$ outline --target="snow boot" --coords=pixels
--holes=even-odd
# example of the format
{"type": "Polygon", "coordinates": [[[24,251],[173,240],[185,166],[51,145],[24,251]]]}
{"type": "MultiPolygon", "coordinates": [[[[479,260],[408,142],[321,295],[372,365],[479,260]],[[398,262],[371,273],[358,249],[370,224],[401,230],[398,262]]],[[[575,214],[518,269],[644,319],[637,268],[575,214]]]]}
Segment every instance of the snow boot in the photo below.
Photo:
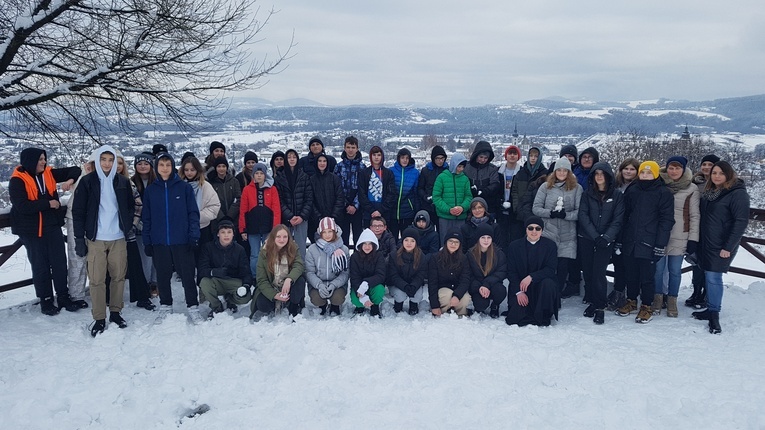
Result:
{"type": "Polygon", "coordinates": [[[492,304],[490,307],[489,314],[490,318],[495,319],[499,317],[499,304],[492,304]]]}
{"type": "Polygon", "coordinates": [[[708,310],[710,309],[706,309],[702,311],[693,312],[692,315],[693,318],[699,320],[709,320],[713,311],[708,310]]]}
{"type": "Polygon", "coordinates": [[[204,321],[204,320],[200,313],[199,309],[197,305],[192,305],[187,308],[187,312],[190,320],[192,324],[198,324],[204,321]]]}
{"type": "Polygon", "coordinates": [[[80,309],[86,309],[89,307],[88,303],[84,300],[80,300],[72,300],[72,304],[76,306],[80,309]]]}
{"type": "Polygon", "coordinates": [[[589,318],[593,318],[595,315],[596,308],[595,305],[591,304],[585,309],[584,313],[583,311],[583,316],[589,318]]]}
{"type": "Polygon", "coordinates": [[[366,308],[365,307],[355,307],[354,312],[354,314],[364,314],[366,310],[366,308]]]}
{"type": "Polygon", "coordinates": [[[627,316],[636,311],[637,309],[637,300],[627,299],[625,305],[616,310],[615,313],[620,316],[627,316]]]}
{"type": "Polygon", "coordinates": [[[57,299],[59,309],[65,309],[69,312],[76,312],[82,308],[78,305],[74,304],[72,300],[68,296],[64,297],[60,296],[57,299]]]}
{"type": "Polygon", "coordinates": [[[399,313],[403,310],[403,302],[394,302],[394,312],[399,313]]]}
{"type": "Polygon", "coordinates": [[[327,314],[329,306],[328,304],[323,305],[325,306],[321,306],[319,307],[320,311],[320,316],[324,316],[327,314]]]}
{"type": "Polygon", "coordinates": [[[370,315],[373,316],[377,316],[378,318],[382,318],[382,315],[380,311],[380,306],[377,304],[373,304],[370,309],[370,315]]]}
{"type": "Polygon", "coordinates": [[[667,307],[667,316],[675,318],[678,317],[677,298],[676,296],[668,296],[667,307]]]}
{"type": "Polygon", "coordinates": [[[237,313],[239,309],[237,304],[233,303],[233,301],[228,301],[227,299],[227,309],[231,311],[231,313],[237,313]]]}
{"type": "Polygon", "coordinates": [[[615,311],[620,308],[626,304],[626,297],[623,291],[613,290],[609,295],[607,299],[607,306],[609,311],[615,311]]]}
{"type": "Polygon", "coordinates": [[[594,311],[593,322],[598,325],[602,325],[604,322],[604,309],[598,309],[594,311]]]}
{"type": "Polygon", "coordinates": [[[95,320],[91,327],[90,332],[91,336],[95,338],[98,334],[103,333],[104,330],[106,325],[105,319],[101,319],[99,320],[95,320]]]}
{"type": "Polygon", "coordinates": [[[645,305],[641,305],[640,311],[635,319],[635,322],[644,324],[649,322],[652,320],[653,314],[651,306],[645,305]]]}
{"type": "Polygon", "coordinates": [[[329,310],[329,314],[331,317],[334,313],[335,316],[339,316],[341,312],[340,306],[338,305],[330,305],[329,310]]]}
{"type": "Polygon", "coordinates": [[[696,304],[700,298],[701,297],[701,293],[700,288],[697,289],[694,285],[694,290],[692,294],[685,302],[685,306],[693,308],[695,308],[696,304]]]}
{"type": "Polygon", "coordinates": [[[300,312],[301,311],[301,307],[299,303],[292,303],[290,302],[288,306],[288,310],[290,315],[293,317],[297,316],[300,312]]]}
{"type": "Polygon", "coordinates": [[[564,299],[575,296],[579,296],[580,294],[580,287],[578,284],[576,285],[572,283],[566,283],[566,285],[565,286],[561,292],[561,298],[564,299]]]}
{"type": "Polygon", "coordinates": [[[141,299],[143,300],[138,300],[136,304],[137,307],[145,309],[149,311],[152,311],[156,309],[156,306],[148,299],[141,299]]]}
{"type": "Polygon", "coordinates": [[[651,311],[653,315],[659,315],[661,312],[662,307],[663,303],[663,294],[654,294],[653,302],[651,306],[651,311]]]}
{"type": "Polygon", "coordinates": [[[114,323],[118,325],[119,328],[123,329],[127,327],[128,326],[126,321],[122,318],[119,312],[110,312],[110,314],[109,321],[114,323]]]}
{"type": "Polygon", "coordinates": [[[55,305],[52,297],[48,297],[40,299],[41,312],[46,315],[51,316],[57,315],[61,310],[55,305]]]}
{"type": "Polygon", "coordinates": [[[419,307],[418,303],[414,302],[415,301],[410,301],[409,304],[408,314],[412,316],[417,315],[419,312],[419,307]]]}
{"type": "Polygon", "coordinates": [[[708,322],[709,332],[712,334],[719,334],[721,333],[721,329],[719,321],[719,312],[713,311],[710,312],[710,317],[708,322]]]}

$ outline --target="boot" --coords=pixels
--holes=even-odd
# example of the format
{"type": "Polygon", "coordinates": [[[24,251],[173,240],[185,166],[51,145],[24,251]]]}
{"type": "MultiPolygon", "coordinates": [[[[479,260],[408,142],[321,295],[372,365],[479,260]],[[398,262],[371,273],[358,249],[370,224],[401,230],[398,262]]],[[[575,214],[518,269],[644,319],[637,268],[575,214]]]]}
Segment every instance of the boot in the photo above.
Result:
{"type": "Polygon", "coordinates": [[[678,317],[677,298],[676,296],[668,296],[667,307],[667,316],[675,318],[678,317]]]}
{"type": "Polygon", "coordinates": [[[692,294],[685,302],[685,306],[693,308],[695,308],[695,307],[701,296],[701,289],[694,286],[694,290],[692,294]]]}
{"type": "Polygon", "coordinates": [[[609,311],[615,311],[626,304],[626,298],[624,292],[615,290],[613,290],[609,295],[607,301],[607,307],[609,311]]]}
{"type": "Polygon", "coordinates": [[[403,302],[394,302],[394,312],[399,313],[403,310],[403,302]]]}
{"type": "Polygon", "coordinates": [[[339,316],[341,312],[340,306],[338,305],[330,305],[329,312],[330,316],[335,315],[335,316],[339,316]]]}
{"type": "Polygon", "coordinates": [[[114,323],[118,325],[119,328],[123,329],[127,327],[127,323],[126,322],[121,316],[119,312],[110,312],[110,314],[109,321],[114,323]]]}
{"type": "Polygon", "coordinates": [[[668,296],[667,294],[663,294],[662,309],[666,309],[668,304],[668,296]]]}
{"type": "Polygon", "coordinates": [[[721,329],[719,321],[719,312],[713,311],[711,311],[709,320],[708,324],[709,328],[709,332],[712,334],[719,334],[721,333],[721,329]]]}
{"type": "Polygon", "coordinates": [[[301,308],[299,303],[292,303],[290,302],[288,306],[289,314],[293,317],[297,316],[300,312],[301,308]]]}
{"type": "Polygon", "coordinates": [[[320,314],[321,316],[325,316],[327,313],[329,306],[330,305],[326,304],[325,305],[320,307],[320,314]]]}
{"type": "Polygon", "coordinates": [[[142,300],[138,300],[136,304],[137,307],[145,309],[151,311],[152,311],[157,307],[148,299],[144,299],[142,300]]]}
{"type": "Polygon", "coordinates": [[[604,309],[598,309],[594,311],[594,313],[593,322],[598,325],[602,325],[604,322],[604,309]]]}
{"type": "Polygon", "coordinates": [[[580,294],[580,287],[577,283],[576,285],[572,283],[566,283],[566,285],[565,286],[561,292],[561,298],[564,299],[574,296],[579,296],[580,294]]]}
{"type": "Polygon", "coordinates": [[[489,314],[490,318],[495,319],[499,317],[499,305],[497,304],[492,304],[490,307],[490,309],[489,314]]]}
{"type": "Polygon", "coordinates": [[[51,316],[57,315],[61,310],[55,305],[52,297],[48,297],[40,300],[41,312],[46,315],[51,316]]]}
{"type": "Polygon", "coordinates": [[[414,302],[415,301],[410,301],[409,304],[408,314],[412,316],[417,315],[419,312],[419,307],[418,303],[414,302]]]}
{"type": "Polygon", "coordinates": [[[354,312],[354,314],[358,314],[360,315],[365,313],[366,309],[365,307],[355,307],[354,312]]]}
{"type": "Polygon", "coordinates": [[[227,309],[231,311],[233,313],[237,313],[238,311],[238,305],[234,303],[232,302],[234,301],[228,301],[227,299],[227,309]]]}
{"type": "Polygon", "coordinates": [[[636,311],[637,309],[637,300],[627,299],[625,305],[615,311],[616,314],[620,316],[627,316],[636,311]]]}
{"type": "Polygon", "coordinates": [[[100,319],[102,320],[95,320],[92,326],[91,325],[91,329],[90,333],[92,337],[96,337],[96,336],[104,331],[106,324],[104,319],[100,319]]]}
{"type": "Polygon", "coordinates": [[[74,304],[74,303],[68,296],[64,297],[60,295],[57,300],[58,302],[59,309],[65,309],[69,312],[76,312],[82,308],[78,305],[74,304]]]}
{"type": "Polygon", "coordinates": [[[373,304],[370,309],[370,315],[373,316],[377,316],[378,318],[382,318],[382,314],[381,314],[379,305],[377,304],[373,304]]]}
{"type": "Polygon", "coordinates": [[[661,312],[662,307],[663,303],[663,294],[654,294],[653,302],[651,306],[651,311],[653,315],[659,315],[661,312]]]}
{"type": "Polygon", "coordinates": [[[595,316],[596,307],[592,304],[590,304],[585,310],[583,313],[583,315],[584,317],[591,318],[595,316]]]}
{"type": "Polygon", "coordinates": [[[698,320],[709,320],[713,311],[706,309],[702,311],[692,312],[692,317],[698,320]]]}
{"type": "Polygon", "coordinates": [[[640,311],[635,319],[636,322],[644,324],[649,322],[652,320],[653,314],[651,307],[647,305],[641,305],[640,311]]]}
{"type": "Polygon", "coordinates": [[[89,307],[88,303],[84,300],[72,300],[72,304],[76,306],[80,309],[86,309],[89,307]]]}

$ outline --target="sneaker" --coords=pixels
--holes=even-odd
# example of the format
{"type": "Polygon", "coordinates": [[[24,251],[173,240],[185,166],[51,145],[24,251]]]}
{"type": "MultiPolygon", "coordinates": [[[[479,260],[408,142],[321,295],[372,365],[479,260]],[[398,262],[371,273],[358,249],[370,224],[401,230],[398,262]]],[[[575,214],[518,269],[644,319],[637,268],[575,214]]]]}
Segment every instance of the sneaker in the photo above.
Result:
{"type": "Polygon", "coordinates": [[[111,312],[110,314],[109,321],[114,323],[118,325],[119,328],[123,329],[127,327],[127,323],[121,316],[119,312],[111,312]]]}
{"type": "Polygon", "coordinates": [[[40,300],[41,312],[46,315],[51,316],[57,315],[61,310],[55,305],[52,297],[48,297],[40,300]]]}
{"type": "Polygon", "coordinates": [[[636,300],[627,299],[625,304],[621,307],[615,311],[616,314],[623,317],[629,315],[637,310],[637,304],[636,300]]]}
{"type": "Polygon", "coordinates": [[[625,293],[621,291],[613,290],[609,295],[607,299],[607,306],[610,311],[615,311],[620,308],[626,304],[626,298],[625,293]]]}
{"type": "Polygon", "coordinates": [[[192,324],[198,324],[204,321],[204,320],[201,315],[199,309],[197,305],[193,305],[189,307],[188,306],[187,312],[192,324]]]}
{"type": "Polygon", "coordinates": [[[653,316],[651,306],[645,305],[641,305],[640,311],[635,319],[635,322],[640,323],[647,323],[651,321],[653,316]]]}
{"type": "Polygon", "coordinates": [[[710,309],[706,309],[702,311],[693,312],[692,315],[693,318],[699,320],[709,320],[713,311],[708,310],[710,309]]]}
{"type": "Polygon", "coordinates": [[[403,302],[394,302],[394,312],[399,313],[403,310],[403,302]]]}
{"type": "Polygon", "coordinates": [[[80,309],[86,309],[89,307],[88,303],[84,300],[72,300],[72,304],[79,308],[80,309]]]}
{"type": "Polygon", "coordinates": [[[381,314],[379,305],[377,304],[373,304],[370,309],[370,315],[373,316],[377,316],[378,318],[382,318],[382,314],[381,314]]]}
{"type": "Polygon", "coordinates": [[[409,304],[408,314],[412,316],[417,315],[419,312],[419,307],[418,303],[414,302],[415,301],[410,301],[409,304]]]}
{"type": "Polygon", "coordinates": [[[149,311],[152,311],[156,309],[156,306],[148,299],[141,299],[143,300],[138,300],[136,304],[137,307],[145,309],[149,311]]]}
{"type": "Polygon", "coordinates": [[[154,323],[157,324],[161,324],[167,316],[173,313],[172,305],[160,305],[157,317],[155,319],[154,323]]]}
{"type": "Polygon", "coordinates": [[[591,304],[585,309],[584,313],[583,311],[583,316],[589,318],[593,318],[595,315],[596,308],[595,305],[591,304]]]}
{"type": "Polygon", "coordinates": [[[101,319],[99,320],[95,320],[91,326],[90,328],[90,332],[91,336],[95,338],[98,334],[103,333],[104,330],[106,325],[105,320],[106,319],[101,319]]]}
{"type": "Polygon", "coordinates": [[[709,323],[708,321],[709,332],[712,334],[720,334],[721,332],[721,328],[719,322],[719,312],[714,312],[713,310],[710,314],[709,323]]]}
{"type": "Polygon", "coordinates": [[[663,304],[664,297],[663,294],[654,294],[653,301],[651,307],[651,311],[653,315],[659,315],[661,312],[663,304]]]}
{"type": "Polygon", "coordinates": [[[604,309],[599,309],[594,311],[593,322],[598,325],[602,325],[604,322],[604,309]]]}
{"type": "Polygon", "coordinates": [[[335,316],[339,316],[341,312],[340,306],[338,305],[330,305],[329,312],[330,316],[335,315],[335,316]]]}

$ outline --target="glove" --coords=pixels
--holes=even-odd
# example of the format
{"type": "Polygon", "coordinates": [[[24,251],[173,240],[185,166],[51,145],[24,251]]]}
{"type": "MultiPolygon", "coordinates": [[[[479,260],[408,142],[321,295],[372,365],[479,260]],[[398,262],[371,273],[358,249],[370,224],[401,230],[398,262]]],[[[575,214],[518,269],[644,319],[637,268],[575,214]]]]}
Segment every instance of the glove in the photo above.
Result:
{"type": "Polygon", "coordinates": [[[698,242],[696,241],[689,240],[688,242],[687,240],[686,250],[686,254],[692,254],[696,253],[698,246],[698,242]]]}
{"type": "Polygon", "coordinates": [[[75,238],[75,252],[77,256],[82,258],[86,256],[88,252],[88,250],[85,238],[75,238]]]}
{"type": "Polygon", "coordinates": [[[658,262],[661,258],[665,256],[665,248],[661,247],[654,247],[653,250],[653,260],[654,262],[658,262]]]}
{"type": "Polygon", "coordinates": [[[249,294],[251,290],[251,288],[249,284],[243,284],[242,286],[237,289],[237,293],[238,297],[242,298],[247,296],[248,292],[249,294]]]}
{"type": "Polygon", "coordinates": [[[211,273],[212,277],[221,278],[226,277],[228,276],[228,272],[226,268],[213,268],[212,270],[211,268],[211,273]]]}
{"type": "Polygon", "coordinates": [[[319,296],[325,299],[329,298],[332,294],[333,293],[333,289],[331,288],[331,284],[327,283],[322,283],[318,285],[319,296]]]}
{"type": "Polygon", "coordinates": [[[551,211],[550,218],[557,218],[564,219],[566,215],[565,209],[561,209],[560,211],[551,211]]]}
{"type": "Polygon", "coordinates": [[[479,194],[478,189],[476,185],[472,185],[471,187],[471,191],[474,196],[480,195],[479,194]]]}
{"type": "Polygon", "coordinates": [[[607,248],[610,244],[609,240],[604,235],[600,235],[596,240],[595,243],[598,248],[607,248]]]}
{"type": "Polygon", "coordinates": [[[411,284],[407,284],[404,288],[404,290],[406,293],[410,298],[414,297],[414,296],[419,288],[411,284]]]}
{"type": "Polygon", "coordinates": [[[512,205],[511,202],[507,201],[505,203],[504,201],[502,205],[504,209],[510,209],[512,205]]]}
{"type": "Polygon", "coordinates": [[[365,295],[369,288],[367,281],[363,281],[359,286],[357,290],[357,293],[363,295],[365,295]]]}
{"type": "Polygon", "coordinates": [[[144,248],[144,254],[149,257],[152,257],[153,255],[153,246],[151,245],[145,245],[144,248]]]}

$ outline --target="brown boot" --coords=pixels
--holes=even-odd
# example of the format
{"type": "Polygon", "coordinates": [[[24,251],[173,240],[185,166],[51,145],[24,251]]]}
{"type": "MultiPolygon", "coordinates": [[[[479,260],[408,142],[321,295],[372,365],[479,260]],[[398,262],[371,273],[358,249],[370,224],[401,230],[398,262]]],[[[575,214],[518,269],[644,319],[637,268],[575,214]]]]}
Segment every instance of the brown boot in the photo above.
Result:
{"type": "Polygon", "coordinates": [[[615,311],[616,314],[620,316],[627,316],[636,311],[637,309],[637,304],[636,300],[627,299],[625,305],[615,311]]]}
{"type": "Polygon", "coordinates": [[[678,317],[677,298],[676,296],[668,296],[667,309],[667,316],[675,318],[678,317]]]}
{"type": "Polygon", "coordinates": [[[653,315],[658,315],[661,313],[663,302],[663,294],[654,294],[653,302],[651,306],[651,311],[653,315]]]}
{"type": "Polygon", "coordinates": [[[651,309],[652,308],[647,305],[641,305],[641,307],[637,317],[635,318],[635,322],[644,324],[647,323],[652,320],[652,316],[653,316],[651,309]]]}

